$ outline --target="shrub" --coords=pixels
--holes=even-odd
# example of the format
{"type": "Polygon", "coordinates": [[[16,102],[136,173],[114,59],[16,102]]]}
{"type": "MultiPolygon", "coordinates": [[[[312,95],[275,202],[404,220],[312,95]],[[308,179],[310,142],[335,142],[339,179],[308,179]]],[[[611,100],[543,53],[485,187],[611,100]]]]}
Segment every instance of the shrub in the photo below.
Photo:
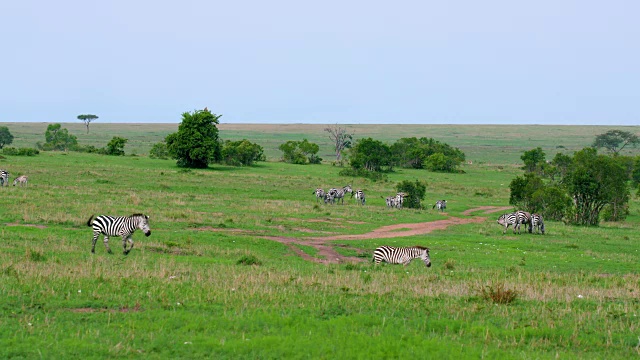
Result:
{"type": "Polygon", "coordinates": [[[517,291],[508,289],[505,288],[504,284],[497,284],[493,285],[488,285],[480,290],[480,294],[483,299],[490,301],[497,304],[508,304],[516,300],[518,293],[517,291]]]}
{"type": "Polygon", "coordinates": [[[125,155],[124,148],[125,144],[127,143],[128,139],[116,136],[111,139],[107,145],[107,146],[105,150],[106,155],[121,156],[125,155]]]}
{"type": "Polygon", "coordinates": [[[235,166],[251,166],[254,162],[266,160],[261,146],[244,139],[240,141],[225,141],[222,151],[222,160],[225,164],[235,166]]]}
{"type": "Polygon", "coordinates": [[[5,147],[7,148],[3,148],[3,154],[5,155],[18,156],[34,156],[39,154],[39,152],[37,149],[29,148],[23,148],[5,147]]]}
{"type": "Polygon", "coordinates": [[[159,142],[155,144],[154,144],[149,153],[150,158],[156,159],[168,159],[169,157],[169,153],[167,148],[167,144],[164,142],[159,142]]]}
{"type": "Polygon", "coordinates": [[[261,265],[262,263],[258,258],[252,255],[243,255],[237,262],[238,265],[261,265]]]}
{"type": "Polygon", "coordinates": [[[403,193],[407,194],[404,199],[403,207],[421,209],[421,202],[424,198],[426,193],[426,184],[417,180],[413,182],[405,180],[400,183],[396,186],[396,190],[403,193]]]}

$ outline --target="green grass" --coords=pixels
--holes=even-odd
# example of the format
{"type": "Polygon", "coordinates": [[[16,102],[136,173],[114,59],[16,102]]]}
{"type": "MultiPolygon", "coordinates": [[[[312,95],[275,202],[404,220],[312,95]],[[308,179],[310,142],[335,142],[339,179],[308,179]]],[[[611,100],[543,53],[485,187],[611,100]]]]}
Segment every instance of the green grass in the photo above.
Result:
{"type": "MultiPolygon", "coordinates": [[[[330,165],[298,166],[269,161],[247,169],[214,165],[209,169],[184,171],[169,160],[152,160],[144,156],[113,157],[87,154],[42,152],[39,156],[0,158],[0,168],[29,175],[29,187],[0,187],[0,358],[231,358],[236,359],[295,358],[344,359],[377,358],[530,358],[609,359],[638,357],[640,329],[640,208],[634,195],[628,220],[621,223],[604,223],[599,227],[575,227],[548,220],[546,235],[503,233],[495,221],[500,213],[464,215],[463,211],[480,206],[508,206],[509,181],[519,174],[519,155],[537,142],[549,146],[553,142],[534,126],[520,142],[510,130],[502,136],[486,129],[469,130],[463,127],[432,126],[420,136],[449,137],[484,161],[463,167],[466,174],[441,174],[400,168],[385,183],[338,176],[340,168],[330,165]],[[320,264],[302,259],[292,248],[264,237],[283,236],[299,240],[298,250],[322,260],[316,249],[304,242],[313,237],[366,233],[385,225],[434,221],[448,218],[434,210],[386,209],[384,198],[394,193],[397,181],[417,179],[427,182],[426,204],[446,198],[448,217],[481,217],[482,221],[411,237],[333,242],[338,253],[363,259],[357,264],[320,264]],[[151,238],[135,232],[135,245],[129,256],[122,255],[120,239],[111,238],[112,255],[107,254],[100,238],[94,255],[90,254],[91,230],[85,223],[91,214],[127,215],[138,212],[150,215],[151,238]],[[416,260],[406,267],[371,264],[371,253],[379,245],[406,246],[420,244],[431,247],[432,268],[416,260]],[[361,207],[347,196],[344,206],[316,204],[314,188],[347,185],[367,191],[367,206],[361,207]],[[499,302],[501,291],[517,294],[511,301],[499,302]],[[502,150],[487,150],[492,142],[502,150]]],[[[104,134],[96,122],[91,127],[96,143],[118,136],[155,142],[168,127],[130,125],[100,124],[114,131],[104,134]]],[[[592,141],[586,134],[607,131],[599,127],[553,127],[568,145],[579,147],[592,141]]],[[[289,136],[308,135],[309,140],[323,138],[322,127],[292,125],[287,134],[260,132],[261,140],[274,144],[289,136]]],[[[372,134],[382,128],[362,126],[356,135],[372,134]]],[[[403,126],[395,133],[385,133],[386,138],[409,136],[403,126]]],[[[245,127],[232,135],[250,138],[245,127]]],[[[35,133],[35,124],[26,124],[23,131],[35,133]]],[[[16,135],[16,144],[31,141],[16,135]]],[[[143,149],[142,140],[128,142],[143,149]]]]}

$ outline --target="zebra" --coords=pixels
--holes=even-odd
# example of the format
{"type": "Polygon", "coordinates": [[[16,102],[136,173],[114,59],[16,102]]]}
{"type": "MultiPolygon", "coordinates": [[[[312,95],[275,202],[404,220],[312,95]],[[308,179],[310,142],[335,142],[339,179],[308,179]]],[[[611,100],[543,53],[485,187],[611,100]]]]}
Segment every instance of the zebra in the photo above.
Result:
{"type": "Polygon", "coordinates": [[[515,213],[517,217],[517,222],[518,233],[520,233],[520,226],[521,224],[525,224],[529,225],[528,230],[529,233],[532,233],[532,227],[531,214],[528,212],[519,210],[515,213]]]}
{"type": "Polygon", "coordinates": [[[386,198],[386,202],[387,208],[393,208],[397,205],[395,205],[396,197],[392,196],[390,196],[386,198]]]}
{"type": "Polygon", "coordinates": [[[396,194],[395,201],[395,206],[398,208],[402,208],[404,200],[404,199],[407,195],[407,194],[403,192],[399,192],[396,194]]]}
{"type": "Polygon", "coordinates": [[[340,200],[343,205],[344,203],[344,196],[346,192],[352,193],[353,191],[350,185],[345,185],[342,189],[338,189],[334,188],[330,189],[329,192],[333,197],[335,201],[340,200]]]}
{"type": "Polygon", "coordinates": [[[330,193],[328,192],[324,194],[324,204],[329,203],[333,204],[335,201],[334,196],[330,193]]]}
{"type": "Polygon", "coordinates": [[[314,193],[316,197],[316,202],[318,202],[318,200],[322,198],[323,200],[325,197],[325,191],[323,189],[319,188],[317,188],[314,192],[314,193]]]}
{"type": "Polygon", "coordinates": [[[138,213],[129,216],[123,216],[117,217],[105,215],[101,215],[94,218],[92,214],[86,225],[93,228],[93,236],[91,252],[95,254],[95,248],[97,240],[100,234],[104,234],[104,244],[109,254],[113,253],[108,244],[109,236],[121,236],[123,242],[124,254],[127,255],[133,247],[132,234],[138,229],[142,230],[147,237],[151,235],[151,231],[149,225],[149,216],[138,213]],[[131,244],[128,250],[127,243],[131,244]]]}
{"type": "Polygon", "coordinates": [[[505,227],[503,233],[504,235],[510,225],[513,225],[513,232],[515,235],[516,229],[520,230],[517,227],[518,221],[516,213],[509,213],[501,215],[498,219],[497,223],[505,227]]]}
{"type": "Polygon", "coordinates": [[[388,246],[381,246],[374,250],[373,259],[376,265],[380,264],[383,261],[393,264],[402,264],[405,266],[410,263],[413,259],[418,258],[424,261],[426,266],[430,268],[431,264],[429,253],[429,248],[421,246],[415,246],[403,248],[401,246],[400,248],[388,246]]]}
{"type": "Polygon", "coordinates": [[[8,171],[4,170],[0,170],[0,186],[8,186],[9,176],[10,175],[8,171]]]}
{"type": "Polygon", "coordinates": [[[366,201],[364,192],[362,190],[358,189],[357,191],[351,193],[353,198],[355,195],[355,198],[358,204],[365,205],[365,203],[366,201]]]}
{"type": "Polygon", "coordinates": [[[542,216],[538,214],[531,214],[531,226],[532,228],[536,228],[536,234],[540,232],[544,235],[545,233],[545,228],[542,216]]]}
{"type": "Polygon", "coordinates": [[[26,175],[22,175],[14,179],[13,186],[16,186],[17,183],[20,183],[21,186],[26,186],[27,184],[28,178],[26,175]]]}
{"type": "Polygon", "coordinates": [[[444,209],[446,209],[446,200],[439,200],[433,205],[432,209],[438,208],[436,209],[444,212],[444,209]]]}

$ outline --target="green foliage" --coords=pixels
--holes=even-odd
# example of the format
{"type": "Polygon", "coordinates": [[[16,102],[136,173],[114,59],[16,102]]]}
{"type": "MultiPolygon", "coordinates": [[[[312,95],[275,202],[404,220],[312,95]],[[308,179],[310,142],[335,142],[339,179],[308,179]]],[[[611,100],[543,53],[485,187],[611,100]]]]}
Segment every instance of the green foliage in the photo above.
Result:
{"type": "Polygon", "coordinates": [[[465,159],[465,154],[457,148],[454,148],[447,144],[434,139],[425,137],[419,138],[413,137],[411,138],[402,138],[395,142],[390,148],[394,163],[399,166],[406,168],[427,169],[431,171],[444,172],[455,172],[465,159]]]}
{"type": "Polygon", "coordinates": [[[7,147],[2,149],[2,153],[5,155],[18,156],[34,156],[39,154],[39,152],[37,149],[29,148],[21,148],[7,147]]]}
{"type": "Polygon", "coordinates": [[[168,135],[165,139],[169,153],[173,159],[177,159],[177,165],[181,167],[194,168],[207,168],[209,163],[220,160],[221,154],[220,145],[218,139],[218,130],[216,126],[219,122],[220,115],[213,114],[206,108],[203,110],[197,110],[192,113],[186,112],[182,114],[182,120],[179,126],[178,132],[168,135]]]}
{"type": "Polygon", "coordinates": [[[634,162],[633,171],[632,169],[631,179],[634,185],[637,186],[640,184],[640,156],[636,156],[634,162]]]}
{"type": "Polygon", "coordinates": [[[125,154],[124,148],[128,140],[124,138],[115,136],[111,139],[107,145],[105,152],[106,155],[120,156],[124,156],[125,154]]]}
{"type": "Polygon", "coordinates": [[[402,192],[406,194],[404,200],[403,207],[421,209],[421,202],[424,198],[426,193],[426,183],[416,180],[413,182],[405,180],[396,185],[397,192],[402,192]]]}
{"type": "Polygon", "coordinates": [[[241,166],[250,166],[254,164],[254,162],[261,161],[265,161],[264,151],[261,146],[245,139],[240,141],[225,141],[222,150],[222,160],[226,165],[241,166]]]}
{"type": "Polygon", "coordinates": [[[169,157],[169,153],[168,151],[166,142],[162,141],[155,144],[154,144],[149,153],[150,158],[157,159],[168,159],[169,157]]]}
{"type": "Polygon", "coordinates": [[[572,204],[570,196],[567,194],[566,189],[554,184],[549,184],[540,188],[539,188],[531,194],[531,198],[528,200],[530,212],[542,214],[545,220],[554,220],[558,221],[562,220],[571,209],[572,204]]]}
{"type": "Polygon", "coordinates": [[[37,144],[41,150],[50,151],[64,151],[75,150],[78,144],[76,135],[71,135],[66,128],[62,128],[60,124],[49,124],[45,132],[45,144],[39,143],[37,144]]]}
{"type": "Polygon", "coordinates": [[[605,133],[597,135],[592,145],[593,147],[598,148],[605,148],[610,152],[614,154],[618,154],[628,145],[635,147],[640,143],[640,138],[636,135],[630,132],[619,130],[610,130],[605,133]]]}
{"type": "Polygon", "coordinates": [[[574,155],[574,168],[563,181],[567,187],[569,194],[575,203],[575,214],[567,221],[580,225],[598,225],[600,213],[607,204],[614,203],[618,208],[623,207],[629,198],[629,190],[627,186],[627,178],[625,169],[612,157],[597,154],[596,149],[586,148],[574,155]]]}
{"type": "Polygon", "coordinates": [[[258,258],[253,255],[243,255],[236,263],[236,264],[241,265],[245,265],[249,266],[254,265],[258,266],[263,264],[262,263],[258,258]]]}
{"type": "Polygon", "coordinates": [[[322,160],[317,154],[319,150],[319,146],[317,144],[309,142],[306,138],[301,141],[295,141],[291,140],[284,143],[279,146],[279,149],[283,152],[282,159],[285,162],[295,164],[319,164],[322,160]]]}
{"type": "Polygon", "coordinates": [[[98,117],[98,116],[91,114],[82,114],[77,116],[77,119],[83,121],[86,127],[87,133],[89,133],[89,126],[91,122],[99,118],[98,117]]]}
{"type": "Polygon", "coordinates": [[[14,138],[14,137],[10,132],[7,126],[0,126],[0,148],[1,150],[4,146],[9,145],[13,142],[14,138]]]}
{"type": "Polygon", "coordinates": [[[391,171],[393,163],[390,147],[378,140],[375,140],[371,138],[366,138],[357,140],[354,147],[350,149],[350,164],[353,169],[364,169],[371,172],[391,171]]]}
{"type": "Polygon", "coordinates": [[[509,204],[519,209],[527,211],[532,213],[541,212],[542,208],[540,208],[541,204],[533,201],[533,194],[544,188],[543,179],[532,173],[526,173],[521,177],[517,177],[512,180],[509,186],[510,192],[509,204]]]}
{"type": "Polygon", "coordinates": [[[525,152],[521,157],[524,163],[523,169],[527,172],[536,173],[541,173],[546,163],[545,157],[546,155],[541,147],[536,147],[538,148],[530,150],[525,152]]]}

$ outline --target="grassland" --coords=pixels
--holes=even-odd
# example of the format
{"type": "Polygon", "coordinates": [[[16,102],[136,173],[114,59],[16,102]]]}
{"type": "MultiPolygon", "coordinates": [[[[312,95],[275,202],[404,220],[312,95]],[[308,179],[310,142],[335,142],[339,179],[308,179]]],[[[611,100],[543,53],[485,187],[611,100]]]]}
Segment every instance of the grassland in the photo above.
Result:
{"type": "MultiPolygon", "coordinates": [[[[474,163],[464,166],[465,174],[443,174],[401,169],[382,182],[338,176],[339,167],[329,165],[331,150],[320,125],[220,125],[223,139],[247,138],[264,146],[270,161],[248,169],[215,165],[205,170],[182,170],[172,161],[144,157],[150,146],[178,127],[174,124],[94,124],[88,136],[80,123],[64,125],[83,142],[103,146],[113,135],[130,138],[125,150],[138,156],[113,157],[90,154],[45,152],[35,157],[7,157],[0,160],[0,168],[30,176],[29,187],[0,187],[0,358],[176,358],[287,359],[432,358],[601,359],[632,358],[640,356],[640,208],[634,195],[629,218],[623,223],[605,223],[594,229],[547,222],[547,235],[505,233],[495,222],[497,215],[464,211],[482,206],[508,206],[508,183],[522,171],[518,168],[521,152],[540,145],[549,154],[580,149],[609,127],[514,127],[505,132],[496,126],[354,126],[357,135],[392,141],[403,136],[428,136],[461,148],[474,163]],[[341,254],[369,259],[373,249],[384,244],[400,246],[419,244],[431,247],[432,268],[415,261],[408,266],[374,266],[368,261],[324,265],[302,259],[297,250],[319,259],[317,249],[303,243],[322,236],[345,236],[330,242],[341,254]],[[135,247],[128,256],[121,255],[118,238],[111,239],[112,256],[98,243],[95,254],[90,254],[91,230],[85,224],[91,214],[127,214],[142,212],[151,216],[152,237],[134,234],[135,247]],[[398,181],[417,179],[427,182],[427,203],[447,198],[447,211],[444,215],[432,210],[388,210],[383,202],[398,181]],[[363,234],[388,225],[427,222],[452,218],[481,220],[417,236],[348,240],[348,235],[363,234]],[[303,137],[319,143],[328,163],[312,166],[296,166],[277,162],[277,143],[303,137]],[[348,183],[367,192],[367,205],[361,208],[348,198],[343,206],[317,205],[312,191],[317,187],[341,186],[348,183]],[[482,295],[502,287],[518,292],[514,302],[500,305],[482,295]],[[269,237],[296,237],[302,245],[292,248],[269,237]],[[257,265],[246,265],[245,259],[257,260],[257,265]]],[[[16,146],[30,146],[42,140],[47,124],[8,124],[16,146]]]]}

